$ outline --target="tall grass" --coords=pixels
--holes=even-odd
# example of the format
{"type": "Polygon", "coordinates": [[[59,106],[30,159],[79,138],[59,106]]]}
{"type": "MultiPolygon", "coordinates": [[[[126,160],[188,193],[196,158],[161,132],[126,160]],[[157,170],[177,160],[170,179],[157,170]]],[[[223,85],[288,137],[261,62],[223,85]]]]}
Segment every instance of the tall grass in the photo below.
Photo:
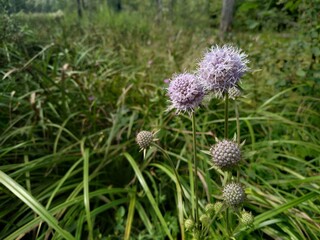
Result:
{"type": "MultiPolygon", "coordinates": [[[[63,20],[48,20],[48,24],[38,29],[31,20],[27,22],[24,33],[19,42],[3,42],[1,47],[1,72],[3,77],[0,83],[0,169],[1,173],[0,202],[0,239],[123,239],[180,239],[182,235],[183,217],[187,218],[189,202],[193,201],[188,181],[188,162],[192,148],[192,133],[184,129],[193,129],[187,115],[177,118],[166,112],[165,80],[174,73],[195,67],[194,63],[206,47],[216,42],[216,37],[205,33],[211,29],[185,28],[166,20],[159,24],[151,18],[124,12],[119,15],[109,12],[89,16],[80,23],[76,22],[74,16],[65,15],[63,20]],[[134,140],[137,132],[142,129],[157,130],[158,145],[162,147],[173,161],[180,178],[185,204],[181,204],[181,195],[173,172],[164,153],[155,147],[149,149],[144,160],[134,140]]],[[[242,182],[249,196],[245,208],[255,215],[254,227],[237,232],[236,239],[319,239],[319,149],[319,97],[315,94],[320,88],[311,81],[292,72],[300,67],[300,62],[286,50],[290,43],[284,41],[281,35],[273,34],[272,40],[268,34],[237,33],[228,40],[235,42],[249,54],[255,72],[242,81],[246,95],[239,104],[241,141],[245,140],[245,166],[241,168],[242,182]],[[280,68],[276,65],[286,60],[286,64],[280,68]]],[[[197,148],[206,152],[214,142],[214,136],[223,137],[224,107],[218,101],[211,101],[197,113],[197,148]]],[[[207,202],[216,202],[221,196],[220,175],[214,171],[200,172],[198,190],[200,213],[207,202]]],[[[229,132],[236,132],[236,116],[233,103],[229,103],[229,132]]],[[[213,239],[217,239],[226,231],[224,223],[219,223],[208,232],[213,239]]],[[[201,170],[211,165],[211,160],[205,153],[197,152],[201,170]]],[[[301,51],[302,62],[309,62],[308,54],[301,51]]],[[[290,39],[296,37],[289,32],[290,39]]]]}

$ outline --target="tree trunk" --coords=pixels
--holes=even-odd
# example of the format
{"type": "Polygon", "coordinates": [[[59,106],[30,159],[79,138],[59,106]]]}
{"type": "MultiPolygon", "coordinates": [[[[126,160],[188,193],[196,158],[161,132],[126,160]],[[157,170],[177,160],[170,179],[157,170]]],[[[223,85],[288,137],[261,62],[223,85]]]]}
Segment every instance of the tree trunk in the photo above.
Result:
{"type": "Polygon", "coordinates": [[[156,22],[159,24],[162,18],[162,0],[156,0],[157,9],[156,22]]]}
{"type": "Polygon", "coordinates": [[[223,39],[227,31],[230,31],[233,18],[234,11],[235,5],[235,0],[223,0],[222,13],[221,12],[220,30],[220,38],[223,39]]]}
{"type": "Polygon", "coordinates": [[[122,11],[122,5],[121,0],[118,0],[116,3],[116,8],[118,12],[122,11]]]}
{"type": "Polygon", "coordinates": [[[81,1],[79,0],[77,0],[77,7],[78,17],[81,18],[82,18],[82,12],[81,1]]]}

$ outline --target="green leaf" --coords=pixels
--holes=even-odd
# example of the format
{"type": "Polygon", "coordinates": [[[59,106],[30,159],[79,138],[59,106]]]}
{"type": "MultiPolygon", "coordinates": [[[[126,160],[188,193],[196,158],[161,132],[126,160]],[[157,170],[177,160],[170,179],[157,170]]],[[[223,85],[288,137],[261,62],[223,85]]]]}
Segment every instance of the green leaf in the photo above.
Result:
{"type": "Polygon", "coordinates": [[[255,217],[254,223],[257,227],[256,229],[260,228],[264,223],[264,221],[269,220],[274,217],[283,212],[298,205],[315,197],[319,195],[318,194],[317,192],[312,192],[307,194],[293,200],[276,208],[274,208],[255,217]]]}
{"type": "Polygon", "coordinates": [[[299,68],[296,72],[296,75],[300,77],[305,77],[306,76],[306,72],[304,70],[300,69],[299,68]]]}
{"type": "Polygon", "coordinates": [[[132,157],[129,153],[125,152],[124,155],[127,159],[131,165],[140,183],[146,194],[148,199],[149,199],[150,203],[154,210],[161,224],[163,229],[166,233],[169,238],[169,239],[173,240],[173,238],[170,232],[167,224],[161,212],[158,207],[156,202],[144,178],[140,169],[133,158],[132,157]]]}
{"type": "Polygon", "coordinates": [[[27,205],[37,214],[51,227],[64,238],[68,240],[75,240],[75,238],[68,232],[61,228],[58,224],[58,222],[44,207],[29,193],[19,184],[6,174],[4,172],[0,171],[0,182],[6,187],[17,197],[27,205]]]}

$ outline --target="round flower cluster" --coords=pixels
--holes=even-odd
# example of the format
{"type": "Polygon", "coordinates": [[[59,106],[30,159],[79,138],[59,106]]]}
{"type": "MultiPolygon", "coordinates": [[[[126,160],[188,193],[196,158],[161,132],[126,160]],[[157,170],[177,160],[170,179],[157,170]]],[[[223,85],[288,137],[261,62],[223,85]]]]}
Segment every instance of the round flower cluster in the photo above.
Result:
{"type": "Polygon", "coordinates": [[[235,142],[230,140],[223,140],[218,142],[218,143],[211,147],[210,152],[213,158],[213,162],[215,166],[216,166],[222,170],[230,170],[235,166],[236,166],[241,159],[241,153],[239,145],[235,142]]]}
{"type": "Polygon", "coordinates": [[[251,212],[243,211],[242,211],[240,219],[240,221],[243,225],[247,226],[251,226],[253,224],[254,220],[254,218],[251,212]]]}
{"type": "Polygon", "coordinates": [[[168,90],[168,94],[171,102],[171,107],[170,105],[169,110],[175,108],[178,113],[182,111],[186,111],[191,112],[197,107],[198,107],[203,99],[204,95],[203,89],[199,83],[195,75],[188,73],[182,73],[184,74],[175,75],[169,84],[168,90]]]}
{"type": "Polygon", "coordinates": [[[242,186],[238,183],[230,183],[226,185],[223,190],[223,198],[224,200],[229,206],[236,207],[243,203],[246,197],[246,195],[242,186]]]}
{"type": "Polygon", "coordinates": [[[187,230],[188,231],[192,230],[194,228],[194,224],[195,225],[193,220],[191,219],[187,219],[186,221],[185,219],[184,225],[187,230]]]}
{"type": "MultiPolygon", "coordinates": [[[[201,83],[206,91],[214,92],[217,97],[221,97],[234,87],[238,88],[238,86],[240,79],[246,71],[248,71],[247,63],[249,62],[247,59],[247,55],[240,50],[236,48],[229,45],[225,45],[221,47],[217,46],[213,47],[204,55],[203,59],[199,62],[198,73],[201,83]]],[[[236,92],[232,89],[231,93],[236,92]]]]}
{"type": "Polygon", "coordinates": [[[147,131],[142,131],[138,133],[136,137],[136,142],[137,142],[141,149],[142,150],[144,150],[148,148],[151,144],[154,138],[153,134],[151,132],[147,131]]]}
{"type": "Polygon", "coordinates": [[[220,212],[223,206],[223,203],[219,201],[215,203],[214,206],[215,213],[216,213],[220,212]]]}
{"type": "Polygon", "coordinates": [[[208,203],[205,207],[205,213],[211,216],[214,215],[215,211],[214,204],[210,203],[208,203]]]}
{"type": "Polygon", "coordinates": [[[206,214],[202,214],[199,219],[203,226],[209,226],[210,222],[210,217],[206,214]]]}

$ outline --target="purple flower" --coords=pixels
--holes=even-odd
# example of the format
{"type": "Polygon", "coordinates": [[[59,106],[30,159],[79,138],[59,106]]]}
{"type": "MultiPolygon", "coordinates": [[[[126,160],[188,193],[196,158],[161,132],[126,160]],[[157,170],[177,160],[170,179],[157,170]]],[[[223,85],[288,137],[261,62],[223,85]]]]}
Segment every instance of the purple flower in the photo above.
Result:
{"type": "Polygon", "coordinates": [[[177,113],[184,111],[192,112],[195,108],[199,106],[204,96],[203,89],[195,75],[187,73],[177,75],[173,76],[168,88],[168,94],[171,102],[170,110],[175,108],[177,113]]]}
{"type": "Polygon", "coordinates": [[[238,88],[238,86],[240,79],[245,72],[248,71],[247,63],[248,63],[247,55],[240,50],[236,48],[229,45],[225,45],[221,47],[217,46],[213,47],[205,54],[203,58],[199,63],[197,74],[205,91],[213,92],[218,96],[216,97],[221,97],[225,94],[229,92],[229,90],[235,87],[238,88]]]}

